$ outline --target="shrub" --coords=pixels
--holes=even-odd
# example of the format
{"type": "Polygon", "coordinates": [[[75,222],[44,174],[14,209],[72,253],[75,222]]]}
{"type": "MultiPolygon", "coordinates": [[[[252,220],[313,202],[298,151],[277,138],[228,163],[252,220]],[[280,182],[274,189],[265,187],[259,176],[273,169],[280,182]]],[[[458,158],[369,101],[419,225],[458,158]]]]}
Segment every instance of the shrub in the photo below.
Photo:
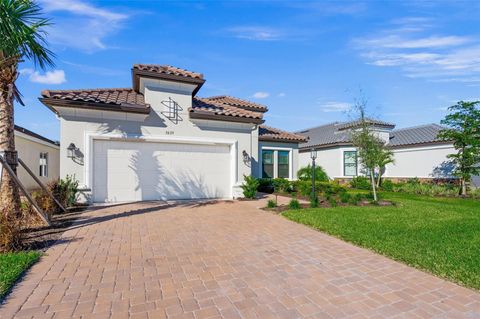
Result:
{"type": "Polygon", "coordinates": [[[315,208],[318,207],[319,203],[318,197],[316,196],[311,196],[310,201],[310,206],[311,208],[315,208]]]}
{"type": "Polygon", "coordinates": [[[275,200],[270,199],[269,201],[268,199],[267,206],[269,208],[273,208],[277,207],[277,204],[275,200]]]}
{"type": "MultiPolygon", "coordinates": [[[[46,186],[50,193],[66,208],[74,206],[77,202],[78,190],[78,181],[72,176],[67,175],[65,179],[60,179],[49,182],[46,186]]],[[[47,192],[42,189],[31,192],[31,196],[47,216],[51,220],[52,215],[63,212],[57,204],[50,196],[47,192]]],[[[24,211],[34,215],[34,209],[29,202],[23,202],[24,207],[24,211]]]]}
{"type": "Polygon", "coordinates": [[[272,180],[272,182],[275,192],[292,192],[293,188],[290,181],[284,178],[276,178],[272,180]]]}
{"type": "Polygon", "coordinates": [[[246,198],[253,199],[256,197],[257,189],[259,185],[259,182],[255,177],[251,176],[244,175],[244,182],[241,186],[242,190],[243,190],[243,194],[246,198]]]}
{"type": "Polygon", "coordinates": [[[356,195],[355,193],[354,199],[357,203],[360,202],[366,198],[366,195],[361,193],[357,193],[356,195]]]}
{"type": "Polygon", "coordinates": [[[368,178],[364,176],[359,176],[352,178],[352,179],[350,183],[351,187],[356,189],[367,190],[371,189],[371,184],[368,178]]]}
{"type": "Polygon", "coordinates": [[[337,207],[338,205],[338,204],[335,198],[331,198],[329,201],[330,206],[333,207],[337,207]]]}
{"type": "MultiPolygon", "coordinates": [[[[312,179],[312,167],[309,163],[309,165],[298,170],[297,175],[298,179],[302,181],[311,181],[312,179]]],[[[328,182],[329,181],[329,177],[321,166],[316,166],[315,169],[315,180],[318,181],[328,182]]]]}
{"type": "MultiPolygon", "coordinates": [[[[335,195],[346,192],[348,190],[343,186],[333,182],[315,182],[315,191],[318,192],[324,193],[328,195],[335,195]]],[[[312,186],[311,181],[298,181],[295,185],[299,193],[305,196],[311,196],[311,188],[312,186]]]]}
{"type": "Polygon", "coordinates": [[[289,203],[288,205],[290,209],[299,209],[301,208],[300,204],[298,200],[294,198],[292,198],[289,203]]]}
{"type": "Polygon", "coordinates": [[[259,187],[258,185],[257,190],[259,192],[268,193],[270,194],[274,192],[273,180],[270,178],[259,178],[261,179],[257,179],[259,183],[259,187]]]}
{"type": "Polygon", "coordinates": [[[394,183],[390,180],[383,180],[381,187],[382,190],[392,192],[390,191],[394,191],[394,183]]]}
{"type": "Polygon", "coordinates": [[[61,179],[56,182],[58,183],[52,183],[49,187],[54,196],[61,202],[64,207],[70,207],[75,205],[77,201],[79,183],[74,176],[66,175],[65,179],[61,179]]]}
{"type": "Polygon", "coordinates": [[[345,192],[340,194],[340,201],[343,203],[349,203],[351,199],[351,195],[349,193],[345,192]]]}

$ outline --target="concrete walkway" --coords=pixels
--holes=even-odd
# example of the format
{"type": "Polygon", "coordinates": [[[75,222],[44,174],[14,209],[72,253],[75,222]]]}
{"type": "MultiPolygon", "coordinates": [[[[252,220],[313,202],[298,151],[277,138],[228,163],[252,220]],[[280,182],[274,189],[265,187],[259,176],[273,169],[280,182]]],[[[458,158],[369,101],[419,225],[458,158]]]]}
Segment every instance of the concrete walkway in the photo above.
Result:
{"type": "Polygon", "coordinates": [[[85,214],[47,253],[15,288],[0,310],[0,318],[266,318],[480,318],[480,295],[472,290],[466,289],[287,220],[282,217],[256,209],[262,205],[257,201],[184,204],[173,207],[163,203],[141,203],[98,208],[85,214]]]}

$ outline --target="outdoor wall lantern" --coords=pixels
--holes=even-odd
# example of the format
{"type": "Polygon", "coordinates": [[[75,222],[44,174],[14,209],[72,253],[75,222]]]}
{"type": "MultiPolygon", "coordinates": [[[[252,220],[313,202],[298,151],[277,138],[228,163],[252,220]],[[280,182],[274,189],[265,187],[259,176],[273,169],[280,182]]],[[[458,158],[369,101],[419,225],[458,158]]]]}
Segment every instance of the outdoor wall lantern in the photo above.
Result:
{"type": "Polygon", "coordinates": [[[242,153],[243,161],[248,167],[250,164],[251,159],[250,157],[248,153],[247,153],[244,149],[242,153]]]}
{"type": "Polygon", "coordinates": [[[78,149],[74,143],[70,143],[70,144],[67,148],[67,157],[73,159],[76,157],[76,152],[78,149]]]}

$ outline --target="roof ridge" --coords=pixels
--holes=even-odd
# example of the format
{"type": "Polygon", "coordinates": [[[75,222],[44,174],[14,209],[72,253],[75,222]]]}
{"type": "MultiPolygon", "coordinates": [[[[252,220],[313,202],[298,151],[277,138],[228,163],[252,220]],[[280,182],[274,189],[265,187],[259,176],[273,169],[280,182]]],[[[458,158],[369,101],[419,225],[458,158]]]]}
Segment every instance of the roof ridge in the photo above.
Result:
{"type": "Polygon", "coordinates": [[[309,131],[314,129],[321,128],[326,126],[338,124],[342,123],[343,122],[336,121],[334,122],[330,122],[322,125],[306,128],[301,130],[295,131],[297,133],[309,131]]]}
{"type": "MultiPolygon", "coordinates": [[[[45,89],[41,91],[41,94],[44,95],[48,95],[47,92],[60,92],[58,93],[67,92],[73,92],[78,93],[76,92],[95,91],[134,91],[133,88],[89,88],[85,89],[63,89],[55,90],[45,89]]],[[[142,94],[140,93],[136,92],[139,94],[142,94]]]]}
{"type": "Polygon", "coordinates": [[[183,68],[167,64],[144,63],[136,63],[134,64],[133,65],[133,69],[138,69],[140,70],[146,67],[152,67],[154,68],[165,69],[161,71],[170,71],[167,69],[172,69],[175,71],[180,71],[180,73],[186,73],[184,74],[178,74],[181,76],[186,77],[190,77],[194,78],[197,77],[201,79],[203,79],[203,73],[198,72],[183,68]]]}

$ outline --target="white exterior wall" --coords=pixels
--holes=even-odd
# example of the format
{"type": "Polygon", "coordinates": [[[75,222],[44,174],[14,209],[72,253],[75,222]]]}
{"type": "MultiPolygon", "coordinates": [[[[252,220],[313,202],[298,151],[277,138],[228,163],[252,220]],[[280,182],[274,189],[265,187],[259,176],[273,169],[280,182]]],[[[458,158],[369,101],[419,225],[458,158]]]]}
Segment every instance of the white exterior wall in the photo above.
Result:
{"type": "MultiPolygon", "coordinates": [[[[15,144],[19,157],[40,180],[41,182],[45,184],[51,181],[59,178],[59,147],[21,132],[15,131],[15,144]],[[40,152],[44,152],[48,153],[48,176],[44,177],[39,177],[40,152]]],[[[29,191],[41,188],[20,164],[17,169],[17,173],[21,182],[29,191]]]]}
{"type": "MultiPolygon", "coordinates": [[[[261,178],[262,176],[262,150],[285,151],[289,151],[290,156],[289,160],[290,168],[289,170],[290,174],[289,180],[297,180],[297,172],[300,167],[299,164],[299,159],[298,144],[294,143],[286,143],[276,142],[260,141],[258,144],[258,160],[252,173],[255,176],[261,178]]],[[[276,175],[278,169],[276,160],[274,160],[274,172],[276,175]]]]}
{"type": "MultiPolygon", "coordinates": [[[[384,177],[410,178],[416,177],[423,178],[451,178],[452,167],[448,163],[447,155],[456,152],[451,144],[446,145],[437,145],[422,147],[401,148],[393,150],[395,163],[387,165],[384,177]]],[[[318,149],[316,163],[324,168],[330,178],[348,178],[351,176],[344,176],[343,155],[343,151],[354,151],[355,147],[334,147],[326,149],[318,149]]],[[[310,155],[310,151],[299,153],[299,168],[304,167],[311,163],[310,155]]],[[[358,174],[361,175],[361,164],[359,159],[357,170],[358,174]]],[[[475,182],[478,177],[474,178],[475,182]]]]}
{"type": "MultiPolygon", "coordinates": [[[[350,177],[352,176],[344,176],[344,170],[343,161],[344,155],[342,154],[346,151],[353,151],[357,150],[353,147],[331,147],[333,148],[317,149],[317,155],[316,164],[322,167],[325,171],[330,179],[350,177]]],[[[301,152],[300,152],[299,156],[300,168],[304,167],[312,163],[310,156],[310,150],[301,152]]],[[[358,163],[357,168],[357,172],[360,171],[360,163],[358,163]]]]}
{"type": "Polygon", "coordinates": [[[384,177],[401,177],[411,178],[415,177],[424,178],[445,178],[452,177],[451,173],[452,169],[451,165],[446,164],[448,160],[447,155],[450,154],[455,153],[455,150],[451,144],[445,145],[437,145],[422,147],[401,148],[393,150],[394,154],[395,163],[387,165],[384,177]]]}
{"type": "Polygon", "coordinates": [[[227,143],[233,146],[235,161],[233,161],[233,196],[240,196],[241,192],[239,186],[243,181],[243,175],[250,175],[252,163],[258,162],[258,129],[256,125],[245,123],[238,123],[204,120],[190,120],[188,111],[192,103],[191,91],[195,88],[191,85],[150,79],[146,80],[142,78],[140,84],[145,96],[145,102],[151,104],[152,112],[148,115],[106,111],[86,110],[58,107],[61,117],[61,131],[60,176],[74,175],[84,189],[84,200],[89,200],[91,196],[91,172],[92,166],[91,149],[92,139],[110,137],[115,138],[122,137],[174,142],[176,140],[198,142],[207,141],[213,143],[227,143]],[[181,119],[176,123],[169,120],[162,112],[166,112],[167,108],[162,102],[168,101],[170,97],[180,106],[179,115],[181,119]],[[83,159],[73,160],[67,157],[66,147],[73,142],[79,150],[79,154],[83,159]],[[244,162],[244,151],[250,156],[251,162],[244,162]]]}

